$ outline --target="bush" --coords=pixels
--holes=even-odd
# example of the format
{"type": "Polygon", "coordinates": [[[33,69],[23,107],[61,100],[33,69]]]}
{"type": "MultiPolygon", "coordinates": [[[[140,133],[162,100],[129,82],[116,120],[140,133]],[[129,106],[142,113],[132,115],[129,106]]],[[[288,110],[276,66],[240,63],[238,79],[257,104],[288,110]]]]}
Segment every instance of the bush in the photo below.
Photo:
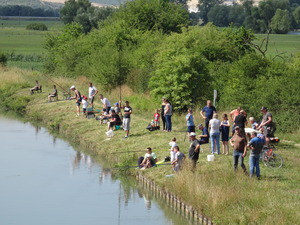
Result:
{"type": "Polygon", "coordinates": [[[7,57],[4,53],[0,52],[0,65],[5,66],[7,62],[7,57]]]}
{"type": "Polygon", "coordinates": [[[26,30],[37,30],[44,31],[48,30],[47,26],[45,24],[37,23],[32,23],[26,26],[26,30]]]}

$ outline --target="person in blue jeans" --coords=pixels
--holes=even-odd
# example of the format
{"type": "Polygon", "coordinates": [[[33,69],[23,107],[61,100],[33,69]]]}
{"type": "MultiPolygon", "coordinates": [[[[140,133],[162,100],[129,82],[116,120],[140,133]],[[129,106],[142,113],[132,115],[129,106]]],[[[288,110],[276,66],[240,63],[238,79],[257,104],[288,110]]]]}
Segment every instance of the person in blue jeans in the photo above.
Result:
{"type": "Polygon", "coordinates": [[[172,106],[169,101],[170,100],[165,99],[164,102],[165,103],[164,114],[166,121],[166,130],[169,132],[173,131],[172,130],[172,123],[171,119],[172,115],[172,106]]]}
{"type": "Polygon", "coordinates": [[[215,112],[215,114],[213,114],[213,120],[212,118],[209,122],[210,133],[211,145],[211,153],[214,154],[220,154],[220,126],[221,122],[218,118],[218,116],[215,112]]]}
{"type": "Polygon", "coordinates": [[[246,167],[244,163],[244,157],[246,156],[247,148],[247,142],[246,137],[245,135],[241,133],[241,129],[237,126],[235,128],[235,132],[230,141],[231,146],[234,148],[233,154],[234,168],[235,172],[237,169],[238,163],[240,160],[240,165],[245,173],[247,173],[246,167]]]}
{"type": "Polygon", "coordinates": [[[258,137],[256,132],[252,132],[251,135],[251,139],[247,146],[247,147],[251,149],[251,152],[249,158],[250,176],[251,178],[254,174],[254,170],[256,172],[256,176],[259,180],[260,176],[260,168],[259,166],[260,154],[262,151],[265,141],[262,139],[258,137]]]}

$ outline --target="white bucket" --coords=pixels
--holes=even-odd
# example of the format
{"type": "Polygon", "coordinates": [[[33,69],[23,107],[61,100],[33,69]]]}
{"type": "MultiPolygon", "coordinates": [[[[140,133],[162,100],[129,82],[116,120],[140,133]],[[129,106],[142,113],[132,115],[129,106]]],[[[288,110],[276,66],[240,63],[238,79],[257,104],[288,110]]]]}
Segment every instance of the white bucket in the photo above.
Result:
{"type": "Polygon", "coordinates": [[[114,136],[114,134],[113,130],[110,130],[106,132],[107,137],[109,137],[110,138],[114,136]]]}
{"type": "Polygon", "coordinates": [[[207,161],[214,161],[214,155],[207,155],[207,161]]]}

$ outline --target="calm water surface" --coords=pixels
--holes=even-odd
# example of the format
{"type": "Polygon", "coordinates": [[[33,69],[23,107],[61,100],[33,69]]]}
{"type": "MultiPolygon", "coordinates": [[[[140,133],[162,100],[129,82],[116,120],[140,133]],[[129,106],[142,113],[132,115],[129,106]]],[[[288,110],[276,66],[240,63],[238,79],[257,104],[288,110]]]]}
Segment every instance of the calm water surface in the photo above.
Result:
{"type": "Polygon", "coordinates": [[[104,169],[89,156],[73,149],[67,142],[53,137],[43,128],[37,128],[30,124],[6,118],[0,117],[0,198],[0,225],[7,225],[80,225],[85,224],[92,225],[126,224],[130,225],[151,224],[159,225],[172,224],[189,224],[190,222],[169,208],[161,201],[152,197],[149,193],[131,184],[125,178],[117,180],[113,177],[108,169],[104,169]]]}

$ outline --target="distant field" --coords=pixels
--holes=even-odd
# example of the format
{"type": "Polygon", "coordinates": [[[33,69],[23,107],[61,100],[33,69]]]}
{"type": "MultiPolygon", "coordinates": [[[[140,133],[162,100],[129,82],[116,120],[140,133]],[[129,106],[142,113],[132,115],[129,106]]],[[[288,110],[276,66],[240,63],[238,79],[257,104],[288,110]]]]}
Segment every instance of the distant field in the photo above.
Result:
{"type": "Polygon", "coordinates": [[[47,34],[59,32],[59,30],[63,27],[63,23],[60,21],[50,21],[48,20],[44,21],[22,20],[14,19],[6,20],[0,19],[0,51],[4,52],[12,57],[13,59],[8,61],[8,66],[14,66],[27,69],[35,69],[40,70],[42,67],[42,63],[40,59],[43,55],[45,51],[43,48],[44,41],[47,34]],[[48,27],[48,31],[39,31],[25,30],[26,26],[31,23],[44,23],[48,27]]]}
{"type": "MultiPolygon", "coordinates": [[[[292,34],[294,35],[287,34],[285,35],[273,34],[271,35],[270,36],[269,43],[267,53],[267,55],[271,57],[276,57],[274,56],[278,55],[282,57],[288,57],[292,56],[296,53],[300,53],[300,35],[292,34]]],[[[267,35],[260,34],[256,34],[257,39],[255,42],[256,44],[260,44],[263,39],[267,37],[267,35]]]]}
{"type": "MultiPolygon", "coordinates": [[[[13,66],[22,67],[20,68],[41,69],[42,62],[38,59],[46,51],[42,48],[46,34],[59,32],[59,30],[63,27],[63,23],[60,21],[53,21],[45,20],[37,21],[14,18],[15,19],[0,19],[0,50],[10,54],[19,55],[23,56],[27,59],[16,61],[9,61],[7,65],[13,66]],[[44,23],[48,27],[48,31],[30,31],[25,29],[27,25],[34,22],[44,23]],[[28,57],[27,56],[31,57],[31,56],[35,59],[34,62],[28,62],[28,57]]],[[[273,57],[279,55],[282,57],[287,58],[300,51],[300,35],[276,35],[272,34],[274,35],[270,35],[269,45],[268,47],[267,56],[273,57]]],[[[259,44],[267,35],[256,34],[257,39],[254,43],[259,44]]]]}

